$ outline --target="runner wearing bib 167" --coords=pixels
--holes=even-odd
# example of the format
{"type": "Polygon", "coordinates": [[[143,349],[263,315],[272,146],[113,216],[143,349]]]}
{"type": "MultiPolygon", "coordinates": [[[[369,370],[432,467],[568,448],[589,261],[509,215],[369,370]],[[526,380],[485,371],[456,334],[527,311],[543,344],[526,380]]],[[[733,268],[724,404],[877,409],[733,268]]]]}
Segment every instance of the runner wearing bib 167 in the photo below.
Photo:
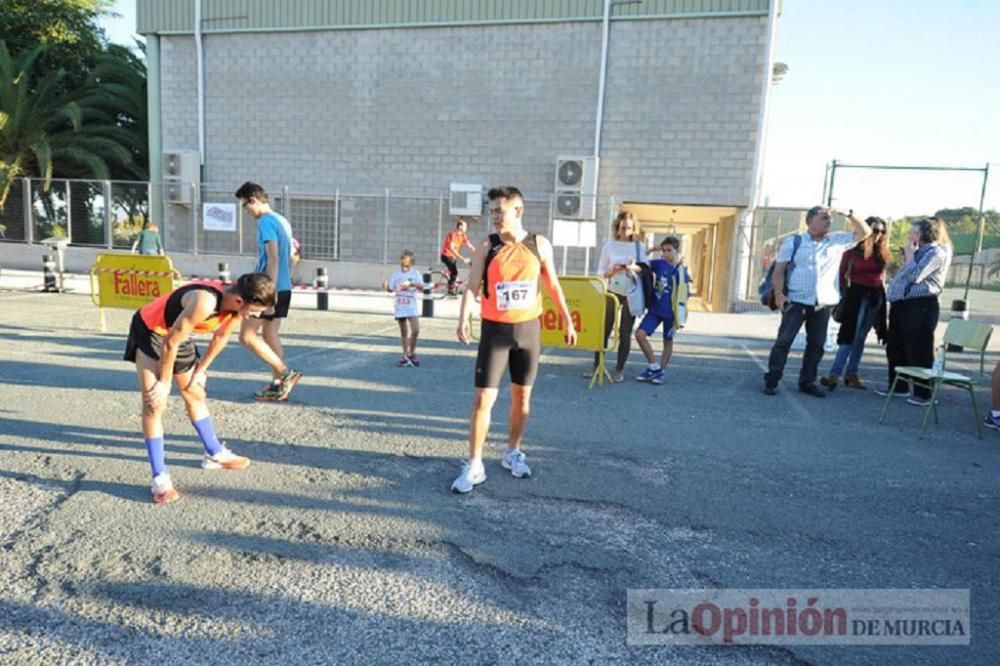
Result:
{"type": "MultiPolygon", "coordinates": [[[[508,448],[500,464],[518,478],[529,477],[531,472],[520,449],[522,437],[530,409],[531,390],[536,376],[541,349],[541,326],[542,300],[539,283],[544,282],[564,321],[572,321],[555,269],[551,244],[544,237],[528,233],[522,225],[524,198],[516,187],[492,188],[488,194],[492,219],[496,232],[478,247],[471,266],[468,285],[461,303],[457,336],[464,344],[469,342],[469,309],[475,293],[482,287],[482,327],[475,372],[475,393],[470,429],[470,458],[452,485],[453,492],[466,493],[486,480],[482,456],[493,408],[503,373],[509,368],[511,379],[511,405],[509,417],[508,448]]],[[[567,344],[575,345],[577,336],[573,325],[568,325],[566,333],[567,344]]]]}

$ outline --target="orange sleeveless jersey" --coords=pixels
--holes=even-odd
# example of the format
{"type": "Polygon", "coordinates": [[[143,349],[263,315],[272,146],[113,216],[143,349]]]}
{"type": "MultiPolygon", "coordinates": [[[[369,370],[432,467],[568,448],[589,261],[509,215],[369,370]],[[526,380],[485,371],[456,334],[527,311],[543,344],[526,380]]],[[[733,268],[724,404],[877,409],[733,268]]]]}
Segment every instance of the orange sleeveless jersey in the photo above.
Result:
{"type": "MultiPolygon", "coordinates": [[[[203,285],[185,285],[148,303],[140,309],[140,317],[149,329],[160,336],[166,336],[174,322],[166,322],[166,312],[168,301],[174,296],[178,301],[187,291],[200,290],[215,292],[220,306],[222,292],[214,287],[203,285]]],[[[222,314],[217,310],[213,315],[194,326],[192,332],[197,334],[212,333],[232,317],[233,313],[222,314]]],[[[184,309],[180,306],[179,311],[184,309]]]]}
{"type": "Polygon", "coordinates": [[[519,323],[537,319],[542,314],[541,277],[541,263],[537,255],[522,242],[504,245],[494,256],[489,264],[485,278],[488,286],[488,297],[481,298],[481,317],[486,320],[502,323],[519,323]],[[504,287],[498,290],[498,286],[504,287]]]}
{"type": "Polygon", "coordinates": [[[458,258],[462,247],[468,243],[467,235],[459,230],[455,229],[446,234],[440,253],[445,256],[451,258],[458,258]]]}

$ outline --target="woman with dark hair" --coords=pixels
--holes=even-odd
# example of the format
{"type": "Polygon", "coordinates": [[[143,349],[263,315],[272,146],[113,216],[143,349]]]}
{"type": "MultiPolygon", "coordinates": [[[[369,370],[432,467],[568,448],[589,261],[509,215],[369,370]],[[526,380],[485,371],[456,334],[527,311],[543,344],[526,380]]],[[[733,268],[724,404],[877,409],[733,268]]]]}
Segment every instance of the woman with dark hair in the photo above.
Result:
{"type": "MultiPolygon", "coordinates": [[[[612,382],[619,383],[624,380],[624,370],[630,351],[632,332],[636,316],[630,312],[627,300],[627,284],[638,282],[640,270],[639,263],[645,260],[646,250],[640,241],[641,235],[638,219],[630,211],[622,211],[616,216],[613,227],[614,236],[603,245],[598,264],[598,273],[609,282],[607,294],[614,297],[619,303],[619,338],[615,371],[612,376],[612,382]]],[[[609,307],[605,325],[605,344],[613,326],[613,312],[609,307]]],[[[595,354],[593,368],[585,373],[585,377],[592,377],[594,372],[598,371],[599,354],[595,354]]]]}
{"type": "Polygon", "coordinates": [[[868,333],[874,327],[879,340],[884,342],[886,335],[886,301],[884,283],[886,267],[891,258],[888,242],[886,221],[874,216],[865,220],[872,230],[872,234],[843,254],[840,266],[841,303],[837,306],[840,312],[840,328],[837,339],[838,347],[836,356],[828,375],[819,381],[832,392],[843,375],[844,385],[857,389],[867,389],[857,373],[868,333]]]}

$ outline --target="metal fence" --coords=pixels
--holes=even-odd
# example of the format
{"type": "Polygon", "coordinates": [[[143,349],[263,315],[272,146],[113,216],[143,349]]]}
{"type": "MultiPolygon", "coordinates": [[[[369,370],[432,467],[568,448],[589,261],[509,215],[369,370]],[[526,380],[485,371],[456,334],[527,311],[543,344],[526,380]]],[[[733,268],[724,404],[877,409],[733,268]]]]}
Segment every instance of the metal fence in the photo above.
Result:
{"type": "Polygon", "coordinates": [[[7,200],[0,212],[0,240],[36,243],[52,237],[65,238],[73,245],[124,249],[130,247],[138,231],[149,218],[150,185],[144,182],[71,180],[54,180],[47,184],[43,180],[19,179],[13,183],[7,200]]]}
{"type": "MultiPolygon", "coordinates": [[[[54,180],[46,187],[42,180],[20,179],[13,183],[10,194],[0,213],[0,241],[38,243],[50,237],[63,237],[73,245],[128,250],[147,219],[157,221],[167,252],[240,256],[253,256],[257,253],[256,224],[237,205],[232,186],[116,181],[54,180]],[[203,219],[205,205],[222,204],[234,211],[234,230],[207,229],[203,219]],[[164,203],[162,216],[149,205],[163,195],[164,203]]],[[[393,264],[404,249],[416,253],[418,266],[436,266],[443,238],[454,225],[447,192],[398,190],[312,192],[285,187],[271,193],[271,206],[288,218],[306,260],[393,264]]],[[[744,289],[752,301],[759,281],[774,260],[782,239],[805,228],[805,208],[766,207],[756,210],[750,229],[741,229],[736,242],[750,248],[751,258],[744,289]]],[[[556,265],[565,272],[585,272],[595,266],[599,247],[610,234],[610,222],[617,208],[614,196],[599,197],[597,208],[597,247],[589,252],[579,248],[556,249],[556,265]]],[[[1000,288],[1000,230],[993,234],[989,228],[981,251],[972,263],[973,287],[1000,288]]],[[[551,196],[527,198],[524,221],[526,229],[551,236],[554,209],[551,196]]],[[[956,255],[948,285],[964,284],[969,268],[968,249],[956,241],[956,255]]],[[[470,238],[481,238],[490,232],[488,214],[470,223],[470,238]]],[[[846,220],[837,220],[834,228],[850,228],[846,220]]]]}
{"type": "MultiPolygon", "coordinates": [[[[765,207],[756,210],[749,232],[749,239],[740,239],[749,243],[751,250],[751,260],[746,287],[749,300],[754,299],[758,285],[769,267],[774,261],[781,244],[788,236],[805,230],[806,208],[765,207]]],[[[946,284],[950,287],[964,286],[970,269],[970,258],[972,268],[971,287],[976,288],[1000,289],[1000,230],[988,229],[983,241],[983,250],[973,256],[974,239],[953,237],[955,254],[946,284]]],[[[895,229],[899,223],[887,220],[889,243],[894,246],[900,245],[907,229],[895,229]]],[[[834,223],[834,228],[848,230],[851,226],[845,218],[837,218],[834,223]]],[[[898,268],[899,254],[893,252],[894,261],[889,267],[889,273],[893,274],[898,268]]]]}
{"type": "MultiPolygon", "coordinates": [[[[20,179],[14,183],[4,208],[0,210],[0,241],[38,243],[50,237],[66,238],[73,245],[128,250],[147,220],[157,222],[166,252],[239,256],[254,256],[257,252],[256,223],[241,210],[233,194],[233,185],[71,180],[54,180],[46,187],[42,180],[20,179]],[[221,230],[205,225],[206,206],[233,211],[232,228],[221,230]],[[151,208],[151,201],[164,200],[162,214],[151,208]]],[[[404,249],[416,253],[418,266],[437,266],[443,237],[454,227],[455,218],[450,215],[448,191],[379,190],[365,191],[334,189],[328,192],[304,191],[286,186],[270,193],[271,207],[288,218],[306,260],[393,264],[404,249]]],[[[528,197],[525,203],[524,224],[527,230],[552,236],[553,197],[528,197]]],[[[567,252],[557,251],[557,265],[564,270],[582,271],[596,263],[596,249],[570,248],[567,252]]],[[[607,238],[616,205],[614,197],[600,197],[597,208],[598,247],[607,238]]],[[[489,215],[470,220],[469,236],[474,240],[491,232],[489,215]]]]}

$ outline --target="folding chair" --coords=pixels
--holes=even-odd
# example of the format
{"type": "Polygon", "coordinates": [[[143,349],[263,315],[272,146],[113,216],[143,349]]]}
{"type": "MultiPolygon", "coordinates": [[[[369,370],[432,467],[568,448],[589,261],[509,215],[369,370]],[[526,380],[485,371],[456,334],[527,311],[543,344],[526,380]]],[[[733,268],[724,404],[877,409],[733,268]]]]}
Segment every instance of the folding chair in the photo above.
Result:
{"type": "Polygon", "coordinates": [[[992,326],[988,324],[961,320],[953,320],[948,323],[944,338],[942,366],[940,370],[913,366],[897,367],[895,377],[882,409],[879,424],[883,423],[897,384],[901,378],[915,385],[927,388],[931,391],[930,403],[925,410],[920,432],[922,438],[930,415],[933,411],[935,423],[939,423],[937,409],[937,397],[939,389],[943,386],[951,386],[967,390],[971,399],[978,436],[982,439],[982,429],[975,398],[973,378],[946,370],[948,345],[959,345],[969,350],[980,352],[981,359],[980,375],[984,368],[985,351],[992,333],[992,326]]]}

